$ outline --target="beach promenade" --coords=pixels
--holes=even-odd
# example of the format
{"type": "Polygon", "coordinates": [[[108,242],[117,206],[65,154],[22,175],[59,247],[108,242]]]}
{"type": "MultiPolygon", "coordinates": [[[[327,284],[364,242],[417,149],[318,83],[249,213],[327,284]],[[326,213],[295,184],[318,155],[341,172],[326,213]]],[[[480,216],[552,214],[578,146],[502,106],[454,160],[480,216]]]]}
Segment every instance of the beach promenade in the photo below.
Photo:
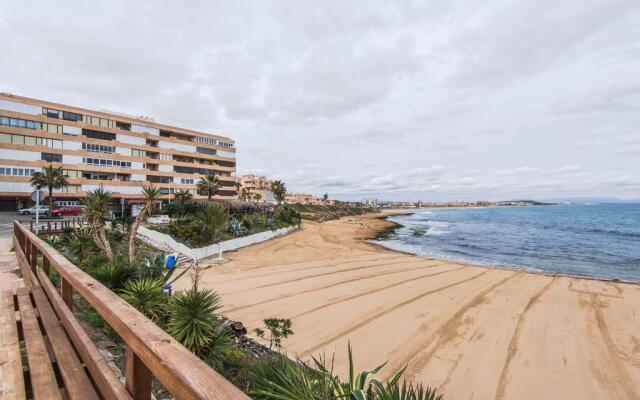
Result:
{"type": "MultiPolygon", "coordinates": [[[[640,399],[640,285],[541,275],[512,270],[485,268],[397,253],[362,241],[392,223],[368,216],[321,223],[305,222],[302,231],[224,255],[231,261],[203,272],[200,285],[218,291],[224,302],[222,313],[245,324],[250,330],[260,326],[262,319],[269,317],[291,318],[295,334],[284,342],[289,355],[309,359],[311,355],[325,354],[329,359],[334,352],[337,372],[345,373],[348,342],[353,345],[357,368],[371,368],[385,361],[390,361],[381,373],[388,374],[407,364],[406,377],[436,388],[449,399],[640,399]]],[[[191,285],[187,273],[175,286],[179,288],[191,285]]]]}

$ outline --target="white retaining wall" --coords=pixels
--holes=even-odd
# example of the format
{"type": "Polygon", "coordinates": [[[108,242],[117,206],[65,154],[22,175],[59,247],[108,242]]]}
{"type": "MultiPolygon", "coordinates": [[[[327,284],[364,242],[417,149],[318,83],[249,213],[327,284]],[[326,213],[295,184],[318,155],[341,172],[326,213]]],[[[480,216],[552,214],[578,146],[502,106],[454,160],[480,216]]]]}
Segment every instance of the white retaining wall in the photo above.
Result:
{"type": "Polygon", "coordinates": [[[237,249],[259,243],[277,237],[285,235],[297,229],[296,225],[288,227],[282,228],[272,231],[266,231],[238,238],[225,241],[205,247],[191,249],[183,243],[178,242],[170,236],[154,230],[141,226],[138,228],[137,235],[140,239],[151,243],[156,247],[169,249],[174,252],[180,253],[197,260],[224,252],[237,249]]]}

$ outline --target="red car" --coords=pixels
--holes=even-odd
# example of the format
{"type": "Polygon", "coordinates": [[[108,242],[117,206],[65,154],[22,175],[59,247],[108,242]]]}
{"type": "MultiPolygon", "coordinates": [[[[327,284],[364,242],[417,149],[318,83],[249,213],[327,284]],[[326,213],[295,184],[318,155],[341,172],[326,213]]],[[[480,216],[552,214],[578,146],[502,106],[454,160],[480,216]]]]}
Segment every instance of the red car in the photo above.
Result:
{"type": "Polygon", "coordinates": [[[55,209],[51,212],[52,216],[58,216],[77,215],[82,214],[84,210],[83,207],[79,206],[65,206],[55,209]]]}

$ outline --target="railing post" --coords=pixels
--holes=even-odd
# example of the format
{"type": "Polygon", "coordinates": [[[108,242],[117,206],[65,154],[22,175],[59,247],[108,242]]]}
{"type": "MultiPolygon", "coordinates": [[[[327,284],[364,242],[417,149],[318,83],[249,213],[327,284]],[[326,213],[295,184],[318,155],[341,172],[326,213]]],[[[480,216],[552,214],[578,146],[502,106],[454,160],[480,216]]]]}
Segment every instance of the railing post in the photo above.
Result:
{"type": "Polygon", "coordinates": [[[51,231],[51,221],[47,221],[47,229],[50,234],[51,231]]]}
{"type": "Polygon", "coordinates": [[[34,231],[33,226],[33,221],[30,221],[30,231],[34,232],[32,231],[34,231]]]}
{"type": "Polygon", "coordinates": [[[36,245],[33,243],[31,243],[30,258],[30,262],[32,270],[35,274],[37,265],[38,251],[36,245]]]}
{"type": "Polygon", "coordinates": [[[48,277],[50,277],[50,262],[48,258],[43,254],[43,270],[47,276],[48,277]]]}
{"type": "Polygon", "coordinates": [[[132,396],[134,400],[149,400],[151,397],[151,373],[144,363],[140,359],[128,346],[125,351],[126,359],[126,388],[132,396]]]}
{"type": "Polygon", "coordinates": [[[61,286],[62,298],[65,303],[70,310],[73,310],[73,287],[68,283],[66,279],[62,278],[61,281],[61,286]]]}

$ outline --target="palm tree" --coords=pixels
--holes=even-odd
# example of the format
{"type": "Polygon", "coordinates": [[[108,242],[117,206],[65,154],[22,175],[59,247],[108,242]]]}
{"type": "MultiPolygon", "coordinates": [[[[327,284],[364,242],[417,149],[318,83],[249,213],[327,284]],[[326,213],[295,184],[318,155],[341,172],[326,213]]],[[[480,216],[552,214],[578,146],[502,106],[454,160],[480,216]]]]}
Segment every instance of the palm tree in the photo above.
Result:
{"type": "Polygon", "coordinates": [[[63,174],[61,167],[54,167],[51,165],[43,167],[42,172],[35,172],[30,180],[31,185],[35,187],[38,191],[44,187],[48,187],[49,199],[49,212],[53,211],[53,190],[62,188],[68,186],[67,176],[63,174]]]}
{"type": "Polygon", "coordinates": [[[243,188],[240,189],[240,197],[243,201],[247,201],[247,200],[250,196],[250,191],[243,187],[243,188]]]}
{"type": "Polygon", "coordinates": [[[86,208],[84,212],[91,231],[92,236],[96,244],[106,255],[109,260],[113,261],[113,253],[109,242],[106,236],[105,225],[105,221],[109,219],[111,215],[111,195],[101,187],[88,192],[86,197],[82,201],[86,208]]]}
{"type": "Polygon", "coordinates": [[[220,298],[216,293],[209,290],[200,290],[193,288],[183,292],[181,292],[172,297],[169,304],[169,318],[167,328],[168,333],[190,350],[197,354],[201,354],[214,337],[216,330],[216,326],[220,323],[215,313],[221,306],[221,302],[220,298]]]}
{"type": "Polygon", "coordinates": [[[207,174],[201,178],[197,185],[199,191],[208,193],[207,194],[209,202],[213,195],[219,190],[220,184],[218,176],[211,174],[207,174]]]}
{"type": "Polygon", "coordinates": [[[253,196],[256,202],[259,202],[261,200],[262,196],[260,193],[255,193],[253,196]]]}
{"type": "Polygon", "coordinates": [[[204,235],[215,243],[221,238],[221,233],[227,224],[229,217],[229,213],[224,205],[217,203],[210,203],[203,207],[199,212],[199,216],[204,231],[204,235]]]}
{"type": "Polygon", "coordinates": [[[237,179],[234,184],[236,191],[238,195],[239,196],[240,196],[240,192],[242,185],[238,179],[237,179]]]}
{"type": "Polygon", "coordinates": [[[142,192],[143,198],[143,206],[142,208],[136,217],[130,229],[129,248],[129,260],[132,264],[135,257],[135,240],[138,228],[144,217],[153,211],[162,193],[160,189],[152,185],[150,185],[143,188],[142,192]]]}
{"type": "Polygon", "coordinates": [[[192,199],[193,196],[191,192],[187,190],[183,189],[179,189],[174,192],[174,196],[175,200],[180,204],[183,204],[192,199]]]}
{"type": "Polygon", "coordinates": [[[271,183],[271,191],[273,192],[274,196],[279,204],[281,204],[285,197],[286,193],[286,188],[285,184],[281,181],[277,180],[271,183]]]}

